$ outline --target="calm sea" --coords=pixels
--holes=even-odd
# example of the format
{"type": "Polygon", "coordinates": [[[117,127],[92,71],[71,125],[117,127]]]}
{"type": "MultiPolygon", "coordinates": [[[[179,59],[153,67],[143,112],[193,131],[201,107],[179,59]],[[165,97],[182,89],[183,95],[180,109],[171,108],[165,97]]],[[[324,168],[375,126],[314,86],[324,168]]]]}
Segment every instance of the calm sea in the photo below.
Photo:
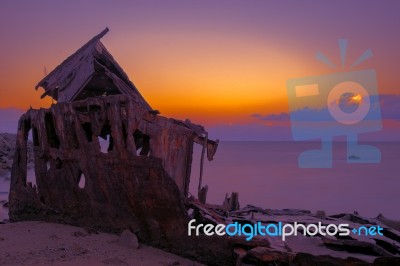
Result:
{"type": "MultiPolygon", "coordinates": [[[[239,192],[239,201],[241,205],[251,204],[266,208],[280,209],[287,208],[307,209],[312,211],[323,210],[328,214],[357,211],[361,215],[369,217],[375,217],[380,213],[392,219],[400,219],[400,142],[388,142],[368,143],[380,149],[382,155],[381,162],[377,164],[357,163],[347,163],[346,142],[334,142],[333,147],[333,167],[328,169],[302,169],[298,167],[297,160],[299,153],[306,150],[320,147],[320,143],[314,142],[221,142],[213,162],[206,161],[204,169],[203,184],[207,184],[209,188],[207,200],[211,203],[222,203],[226,193],[239,192]]],[[[197,194],[201,148],[197,147],[195,150],[190,190],[193,195],[197,194]]]]}
{"type": "MultiPolygon", "coordinates": [[[[226,193],[239,192],[239,199],[241,206],[250,204],[266,208],[278,209],[289,208],[305,209],[313,211],[323,210],[328,214],[357,211],[361,215],[368,217],[374,217],[381,213],[388,218],[400,219],[400,142],[385,142],[369,143],[379,148],[382,154],[382,161],[377,164],[369,164],[347,163],[346,142],[335,142],[333,146],[333,167],[328,169],[302,169],[298,167],[297,160],[298,154],[303,151],[314,148],[318,148],[320,144],[307,142],[221,142],[213,161],[205,161],[203,183],[209,186],[207,201],[211,203],[222,203],[226,193]]],[[[194,152],[190,190],[193,195],[197,194],[201,148],[197,144],[194,152]]],[[[9,182],[0,178],[0,200],[7,199],[9,182]]],[[[7,217],[4,208],[0,213],[0,219],[7,217]]],[[[32,178],[32,171],[28,179],[32,178]]]]}

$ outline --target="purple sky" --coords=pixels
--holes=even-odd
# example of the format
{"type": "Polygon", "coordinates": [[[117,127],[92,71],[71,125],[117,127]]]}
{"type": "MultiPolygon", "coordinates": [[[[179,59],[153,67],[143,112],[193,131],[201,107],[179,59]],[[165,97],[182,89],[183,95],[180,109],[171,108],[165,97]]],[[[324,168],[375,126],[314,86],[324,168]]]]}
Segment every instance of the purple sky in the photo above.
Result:
{"type": "MultiPolygon", "coordinates": [[[[398,70],[400,39],[398,32],[400,25],[400,2],[395,0],[389,1],[310,1],[223,0],[139,1],[107,1],[99,0],[69,1],[18,1],[4,0],[0,6],[0,33],[2,37],[0,53],[0,78],[2,82],[0,108],[16,108],[24,110],[30,107],[47,107],[50,100],[38,101],[42,91],[34,92],[33,87],[43,76],[45,71],[50,71],[95,34],[107,26],[112,30],[103,40],[105,44],[152,106],[161,111],[163,115],[183,119],[188,118],[209,128],[211,134],[224,139],[275,139],[286,138],[290,132],[288,125],[277,125],[265,119],[257,119],[252,115],[259,114],[263,117],[287,112],[286,80],[291,78],[330,73],[334,71],[347,71],[350,64],[366,49],[372,49],[374,56],[363,63],[362,68],[373,68],[377,70],[379,90],[382,95],[399,94],[399,79],[398,70]],[[322,51],[337,65],[340,60],[337,42],[341,37],[349,39],[346,68],[332,70],[315,60],[315,52],[322,51]]],[[[1,111],[2,128],[7,128],[13,116],[7,111],[1,111]]],[[[399,135],[399,124],[388,123],[386,129],[394,136],[399,135]]],[[[386,108],[395,109],[393,103],[386,108]]]]}

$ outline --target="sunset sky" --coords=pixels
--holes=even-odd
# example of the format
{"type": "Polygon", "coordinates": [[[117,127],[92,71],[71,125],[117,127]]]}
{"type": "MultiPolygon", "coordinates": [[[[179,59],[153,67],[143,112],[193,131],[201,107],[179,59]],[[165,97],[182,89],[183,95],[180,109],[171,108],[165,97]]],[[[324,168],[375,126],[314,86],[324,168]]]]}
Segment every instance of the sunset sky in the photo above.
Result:
{"type": "Polygon", "coordinates": [[[189,118],[195,122],[214,127],[225,125],[244,125],[257,123],[257,114],[261,116],[288,112],[286,80],[293,78],[349,71],[349,67],[366,49],[372,49],[373,57],[351,70],[374,68],[377,73],[379,91],[381,95],[399,94],[400,30],[400,1],[317,1],[207,0],[155,1],[151,0],[133,1],[101,1],[93,0],[71,1],[17,1],[5,0],[0,2],[0,75],[1,87],[0,108],[16,108],[25,110],[30,107],[48,107],[51,102],[49,98],[39,100],[43,90],[35,91],[34,87],[45,75],[91,38],[107,26],[111,29],[102,41],[152,107],[161,111],[162,115],[184,119],[189,118]],[[341,68],[338,41],[341,37],[349,40],[345,67],[341,68]],[[335,70],[314,59],[318,51],[324,52],[337,66],[335,70]]]}

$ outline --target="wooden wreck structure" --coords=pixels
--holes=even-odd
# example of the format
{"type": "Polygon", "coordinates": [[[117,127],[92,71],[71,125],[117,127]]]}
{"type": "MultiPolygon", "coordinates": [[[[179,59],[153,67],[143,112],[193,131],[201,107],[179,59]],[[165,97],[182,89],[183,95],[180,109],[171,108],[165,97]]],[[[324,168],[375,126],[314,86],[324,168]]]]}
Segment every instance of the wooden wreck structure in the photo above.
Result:
{"type": "Polygon", "coordinates": [[[13,163],[9,202],[9,216],[12,221],[35,219],[62,222],[117,232],[127,228],[138,232],[139,237],[146,242],[157,241],[167,238],[175,232],[185,230],[186,214],[183,201],[188,195],[193,149],[194,143],[199,143],[208,159],[212,160],[218,145],[218,141],[209,140],[204,127],[192,123],[188,120],[184,121],[163,117],[147,103],[133,83],[107,50],[100,40],[109,30],[105,29],[69,57],[37,84],[36,89],[42,87],[44,91],[42,97],[51,96],[57,103],[48,108],[30,109],[19,119],[17,138],[17,149],[13,163]],[[36,181],[36,185],[27,182],[27,144],[30,131],[33,139],[36,181]],[[108,141],[107,151],[101,151],[101,138],[108,141]],[[83,178],[85,184],[80,188],[83,178]]]}

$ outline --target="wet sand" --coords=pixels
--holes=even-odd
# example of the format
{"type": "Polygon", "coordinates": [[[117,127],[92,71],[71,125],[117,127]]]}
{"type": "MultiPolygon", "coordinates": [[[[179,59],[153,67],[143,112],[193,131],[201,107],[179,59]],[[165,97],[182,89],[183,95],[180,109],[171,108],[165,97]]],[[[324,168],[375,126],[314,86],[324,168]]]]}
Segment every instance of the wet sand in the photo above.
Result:
{"type": "Polygon", "coordinates": [[[120,237],[116,235],[103,233],[89,233],[82,228],[65,225],[33,221],[23,222],[0,224],[0,265],[202,265],[197,263],[149,246],[143,245],[138,249],[126,246],[120,244],[120,237]]]}

